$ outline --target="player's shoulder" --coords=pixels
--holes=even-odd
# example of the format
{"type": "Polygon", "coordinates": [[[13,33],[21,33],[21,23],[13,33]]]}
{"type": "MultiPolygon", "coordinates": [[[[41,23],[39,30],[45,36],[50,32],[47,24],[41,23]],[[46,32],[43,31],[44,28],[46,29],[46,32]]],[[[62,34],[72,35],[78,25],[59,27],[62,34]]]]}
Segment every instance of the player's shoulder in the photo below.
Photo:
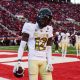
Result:
{"type": "Polygon", "coordinates": [[[69,34],[67,31],[66,36],[70,36],[70,32],[69,34]]]}
{"type": "Polygon", "coordinates": [[[29,22],[27,23],[26,21],[23,26],[23,28],[29,28],[30,29],[34,28],[34,25],[36,24],[29,22]]]}
{"type": "Polygon", "coordinates": [[[36,28],[35,23],[27,22],[29,23],[25,22],[23,26],[22,32],[28,31],[32,31],[36,29],[34,28],[36,28]]]}
{"type": "Polygon", "coordinates": [[[65,33],[61,32],[61,36],[65,36],[65,33]]]}
{"type": "Polygon", "coordinates": [[[33,33],[36,28],[36,24],[35,23],[27,22],[29,23],[25,22],[22,29],[22,33],[25,33],[32,34],[32,31],[33,33]]]}
{"type": "Polygon", "coordinates": [[[46,28],[50,31],[54,30],[53,29],[53,27],[49,25],[48,24],[46,28]]]}

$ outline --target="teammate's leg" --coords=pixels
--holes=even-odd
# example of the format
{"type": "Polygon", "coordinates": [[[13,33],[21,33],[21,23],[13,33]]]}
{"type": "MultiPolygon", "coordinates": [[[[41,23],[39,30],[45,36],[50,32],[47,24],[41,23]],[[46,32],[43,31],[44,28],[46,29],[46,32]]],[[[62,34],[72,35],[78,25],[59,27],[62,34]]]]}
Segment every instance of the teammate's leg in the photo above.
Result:
{"type": "Polygon", "coordinates": [[[64,57],[65,48],[65,44],[63,42],[62,44],[62,57],[64,57]]]}
{"type": "Polygon", "coordinates": [[[66,42],[64,49],[65,47],[64,56],[65,57],[66,57],[68,45],[66,42]]]}
{"type": "Polygon", "coordinates": [[[76,43],[75,47],[76,46],[77,57],[79,54],[78,47],[78,43],[76,43]]]}
{"type": "Polygon", "coordinates": [[[79,56],[80,54],[80,42],[79,44],[79,56]]]}

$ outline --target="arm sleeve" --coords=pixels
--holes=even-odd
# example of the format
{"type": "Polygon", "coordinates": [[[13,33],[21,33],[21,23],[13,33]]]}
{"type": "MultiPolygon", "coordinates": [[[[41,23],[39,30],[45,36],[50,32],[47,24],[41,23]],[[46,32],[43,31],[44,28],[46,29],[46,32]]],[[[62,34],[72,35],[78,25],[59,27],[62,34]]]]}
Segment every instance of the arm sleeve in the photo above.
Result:
{"type": "Polygon", "coordinates": [[[49,26],[49,31],[48,38],[53,37],[53,27],[51,26],[49,26]]]}
{"type": "Polygon", "coordinates": [[[30,23],[24,23],[22,30],[22,33],[28,33],[30,36],[31,32],[31,28],[30,23]]]}
{"type": "MultiPolygon", "coordinates": [[[[26,46],[27,42],[23,40],[21,40],[20,45],[18,49],[18,60],[21,60],[23,55],[25,46],[26,46]]],[[[25,22],[23,26],[22,33],[26,33],[30,34],[30,30],[29,23],[27,23],[25,22]]]]}
{"type": "Polygon", "coordinates": [[[51,46],[47,46],[47,62],[48,64],[52,64],[52,48],[51,50],[52,47],[51,46]]]}
{"type": "Polygon", "coordinates": [[[49,40],[48,38],[47,49],[47,60],[48,64],[52,64],[52,44],[53,40],[52,42],[53,32],[53,27],[51,26],[49,26],[49,32],[48,36],[49,40]]]}
{"type": "Polygon", "coordinates": [[[18,60],[21,60],[24,52],[24,48],[25,48],[27,42],[25,41],[21,41],[20,44],[18,51],[18,60]]]}

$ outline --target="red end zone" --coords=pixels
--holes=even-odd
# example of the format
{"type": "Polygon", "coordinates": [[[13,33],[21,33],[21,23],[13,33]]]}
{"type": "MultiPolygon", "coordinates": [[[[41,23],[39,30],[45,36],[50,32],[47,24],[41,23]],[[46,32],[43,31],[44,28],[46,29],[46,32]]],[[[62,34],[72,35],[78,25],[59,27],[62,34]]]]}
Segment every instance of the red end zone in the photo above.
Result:
{"type": "MultiPolygon", "coordinates": [[[[80,80],[80,61],[75,61],[73,62],[69,62],[61,63],[53,64],[54,68],[54,71],[52,72],[53,78],[53,80],[80,80]]],[[[16,61],[15,59],[10,61],[10,60],[5,62],[5,60],[7,60],[9,58],[17,57],[17,54],[12,52],[10,52],[14,54],[6,54],[7,52],[4,53],[4,54],[0,53],[0,78],[2,78],[4,79],[0,79],[1,80],[8,80],[6,79],[13,80],[29,80],[28,77],[28,68],[25,69],[25,74],[23,78],[19,78],[19,79],[14,76],[12,71],[13,69],[13,65],[9,65],[5,63],[17,62],[16,61]],[[2,60],[5,59],[2,63],[1,60],[2,60]]],[[[59,56],[57,55],[61,56],[59,54],[55,54],[52,56],[56,56],[54,55],[59,56]]],[[[25,62],[27,62],[27,59],[22,60],[25,62]]],[[[26,52],[25,54],[24,52],[24,56],[27,56],[26,52]]],[[[40,78],[39,76],[39,80],[42,80],[40,78]]],[[[70,56],[73,57],[77,57],[75,56],[70,56]]]]}

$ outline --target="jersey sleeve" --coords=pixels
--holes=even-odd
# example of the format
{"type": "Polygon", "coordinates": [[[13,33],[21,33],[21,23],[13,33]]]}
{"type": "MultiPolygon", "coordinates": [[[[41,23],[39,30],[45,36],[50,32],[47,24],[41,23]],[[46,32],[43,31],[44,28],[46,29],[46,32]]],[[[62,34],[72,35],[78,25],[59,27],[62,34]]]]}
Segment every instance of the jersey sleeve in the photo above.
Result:
{"type": "Polygon", "coordinates": [[[49,29],[48,38],[53,37],[53,27],[51,26],[49,26],[49,29]]]}
{"type": "Polygon", "coordinates": [[[31,34],[31,30],[29,29],[31,29],[29,23],[24,23],[22,30],[22,33],[26,33],[31,34]]]}

